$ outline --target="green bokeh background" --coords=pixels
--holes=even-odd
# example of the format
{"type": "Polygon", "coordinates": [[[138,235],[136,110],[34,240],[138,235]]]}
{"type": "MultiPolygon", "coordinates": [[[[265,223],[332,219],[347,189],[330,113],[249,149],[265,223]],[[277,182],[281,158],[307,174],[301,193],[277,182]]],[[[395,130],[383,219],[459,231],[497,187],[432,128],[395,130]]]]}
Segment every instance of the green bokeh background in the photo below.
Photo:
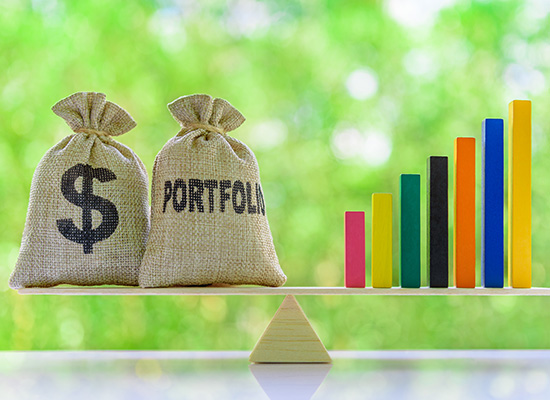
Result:
{"type": "MultiPolygon", "coordinates": [[[[343,218],[345,210],[364,210],[369,217],[372,192],[394,193],[394,232],[398,233],[398,185],[400,173],[420,173],[425,194],[426,158],[430,155],[449,155],[451,166],[455,136],[475,136],[478,140],[478,183],[482,118],[507,118],[507,103],[514,99],[533,99],[533,286],[550,286],[546,271],[550,218],[545,199],[550,190],[547,130],[550,120],[547,80],[550,63],[550,8],[541,1],[348,1],[134,1],[60,1],[36,0],[0,2],[0,349],[251,349],[280,303],[281,297],[102,297],[20,296],[6,285],[18,254],[34,168],[46,151],[71,131],[50,109],[55,102],[77,91],[99,91],[131,113],[139,127],[119,138],[142,158],[150,173],[156,153],[179,129],[165,105],[183,94],[206,93],[231,101],[248,119],[233,135],[250,146],[258,158],[272,233],[289,286],[343,286],[343,218]]],[[[298,298],[328,349],[531,348],[549,348],[548,299],[519,297],[461,298],[306,296],[298,298]]],[[[398,236],[394,234],[394,285],[398,284],[398,236]]],[[[367,271],[370,276],[370,249],[367,245],[367,271]]],[[[370,220],[367,216],[367,238],[370,234],[370,220]]]]}

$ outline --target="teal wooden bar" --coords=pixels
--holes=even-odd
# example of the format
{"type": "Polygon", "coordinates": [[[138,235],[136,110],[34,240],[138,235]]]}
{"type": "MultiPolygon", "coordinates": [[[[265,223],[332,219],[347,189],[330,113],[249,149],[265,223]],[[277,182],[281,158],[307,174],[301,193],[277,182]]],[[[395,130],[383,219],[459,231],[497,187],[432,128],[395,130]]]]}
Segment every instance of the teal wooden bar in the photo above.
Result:
{"type": "Polygon", "coordinates": [[[421,234],[420,229],[420,174],[401,174],[400,179],[400,283],[402,288],[420,288],[421,280],[420,238],[421,234]]]}

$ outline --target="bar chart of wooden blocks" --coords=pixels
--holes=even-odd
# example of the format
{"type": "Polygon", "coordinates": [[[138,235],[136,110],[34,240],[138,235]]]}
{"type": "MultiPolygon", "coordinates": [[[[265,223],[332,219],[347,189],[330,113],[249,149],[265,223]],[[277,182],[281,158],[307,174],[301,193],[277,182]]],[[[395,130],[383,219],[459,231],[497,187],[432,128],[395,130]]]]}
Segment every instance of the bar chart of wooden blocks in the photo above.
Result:
{"type": "MultiPolygon", "coordinates": [[[[487,288],[531,288],[531,102],[527,100],[514,100],[508,106],[508,171],[504,171],[505,151],[504,120],[488,118],[481,122],[481,140],[471,137],[455,137],[452,159],[447,155],[427,155],[426,182],[426,219],[421,221],[421,171],[409,171],[400,175],[396,218],[400,221],[397,231],[399,247],[399,280],[401,288],[420,288],[422,280],[421,271],[421,254],[423,245],[426,251],[426,272],[425,280],[430,288],[476,288],[476,276],[480,277],[481,286],[487,288]],[[481,170],[481,190],[477,194],[476,173],[478,166],[481,170]],[[504,283],[505,251],[507,251],[508,285],[504,283]],[[481,238],[476,237],[476,216],[480,216],[481,238]],[[482,162],[480,166],[476,165],[476,154],[479,145],[482,162]],[[505,201],[508,209],[507,228],[505,233],[504,208],[505,201]],[[425,224],[427,234],[425,238],[421,237],[421,224],[425,224]],[[504,183],[508,181],[508,198],[504,197],[504,183]],[[450,257],[449,234],[452,234],[452,257],[450,257]],[[481,205],[480,210],[476,210],[476,199],[479,195],[481,205]],[[475,254],[479,238],[481,254],[475,254]],[[476,272],[476,264],[480,264],[479,276],[476,272]],[[507,250],[503,244],[507,233],[507,250]],[[450,264],[453,273],[449,274],[450,264]]],[[[394,234],[393,229],[393,198],[391,193],[373,193],[371,203],[371,274],[372,288],[392,288],[392,274],[394,234]]],[[[365,288],[367,230],[365,226],[365,212],[360,210],[345,212],[345,287],[350,288],[365,288]]]]}

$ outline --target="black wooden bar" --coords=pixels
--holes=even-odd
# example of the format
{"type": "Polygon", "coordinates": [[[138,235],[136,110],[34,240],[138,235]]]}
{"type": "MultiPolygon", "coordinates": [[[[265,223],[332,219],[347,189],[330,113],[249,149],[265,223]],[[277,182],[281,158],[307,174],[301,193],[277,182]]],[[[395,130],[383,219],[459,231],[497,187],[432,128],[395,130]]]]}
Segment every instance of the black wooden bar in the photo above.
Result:
{"type": "Polygon", "coordinates": [[[427,247],[428,285],[433,288],[446,288],[449,286],[448,271],[448,262],[449,258],[448,249],[448,156],[431,156],[428,158],[427,173],[427,221],[428,219],[427,230],[428,235],[427,242],[427,247]]]}

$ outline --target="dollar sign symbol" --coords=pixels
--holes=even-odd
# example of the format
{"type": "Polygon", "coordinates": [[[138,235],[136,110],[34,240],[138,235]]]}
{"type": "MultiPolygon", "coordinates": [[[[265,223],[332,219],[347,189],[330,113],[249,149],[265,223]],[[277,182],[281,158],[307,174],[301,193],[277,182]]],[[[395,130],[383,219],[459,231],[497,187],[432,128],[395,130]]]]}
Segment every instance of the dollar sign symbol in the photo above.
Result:
{"type": "Polygon", "coordinates": [[[62,235],[69,240],[83,245],[84,254],[91,254],[93,251],[93,245],[97,242],[106,239],[116,230],[119,220],[118,212],[115,205],[111,202],[99,196],[93,195],[93,180],[94,178],[102,182],[108,182],[117,178],[113,172],[105,168],[94,168],[89,165],[83,164],[77,164],[66,171],[63,175],[61,181],[61,191],[63,195],[68,201],[77,206],[82,208],[82,229],[78,229],[72,219],[61,219],[57,220],[57,228],[62,235]],[[99,211],[102,215],[102,222],[96,229],[92,229],[92,209],[99,211]],[[76,178],[83,177],[81,194],[76,190],[75,186],[76,178]]]}

